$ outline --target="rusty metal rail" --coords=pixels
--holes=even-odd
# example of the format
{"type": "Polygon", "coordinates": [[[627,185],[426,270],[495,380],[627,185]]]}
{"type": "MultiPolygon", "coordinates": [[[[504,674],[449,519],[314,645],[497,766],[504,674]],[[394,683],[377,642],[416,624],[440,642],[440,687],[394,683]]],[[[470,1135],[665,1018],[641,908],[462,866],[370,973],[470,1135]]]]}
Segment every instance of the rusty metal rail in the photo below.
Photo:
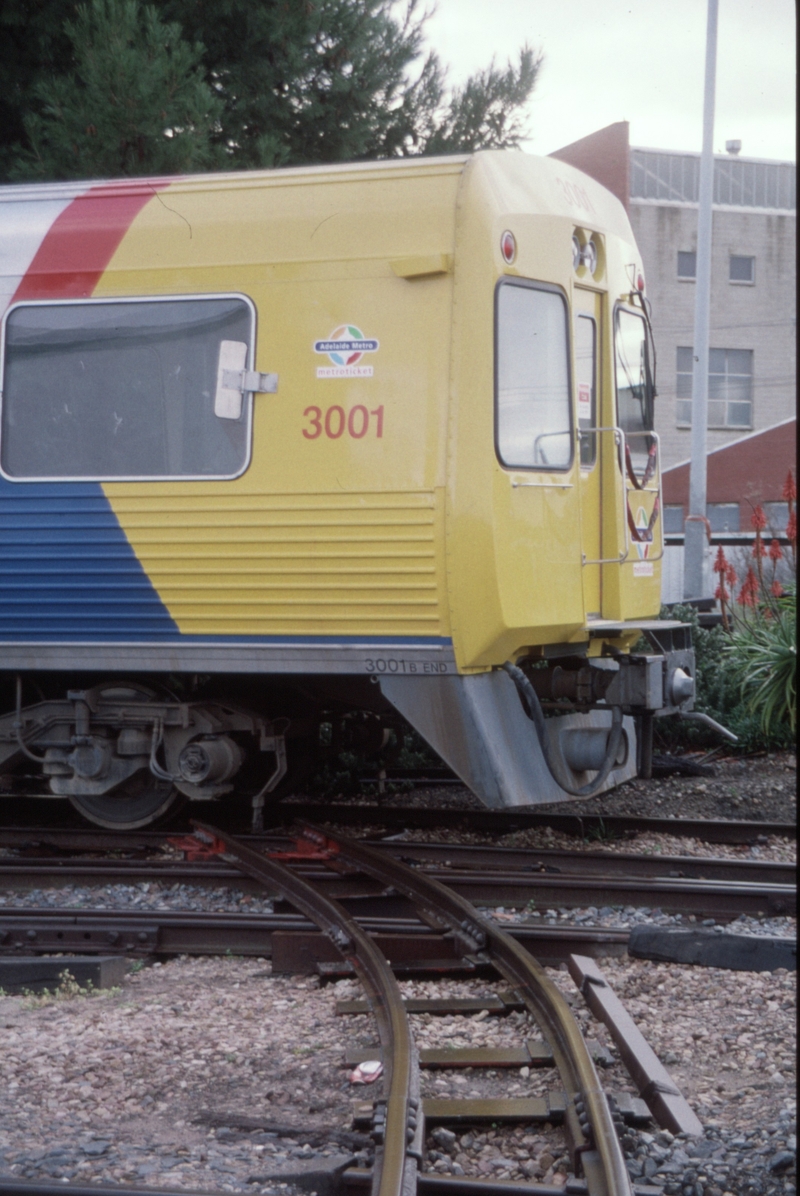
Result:
{"type": "MultiPolygon", "coordinates": [[[[660,833],[718,844],[754,844],[771,835],[796,840],[798,831],[795,822],[756,821],[724,819],[648,817],[629,815],[590,815],[523,808],[504,810],[477,810],[389,806],[372,804],[308,803],[291,802],[265,808],[265,822],[272,830],[263,835],[241,834],[240,839],[257,848],[278,828],[300,819],[346,826],[372,825],[385,827],[385,831],[444,827],[485,834],[493,838],[529,828],[549,828],[583,840],[626,839],[641,833],[660,833]]],[[[156,847],[173,831],[144,830],[119,832],[84,826],[14,826],[12,815],[18,812],[23,799],[0,796],[0,846],[13,846],[32,841],[96,850],[156,847]]],[[[52,811],[52,802],[28,801],[27,810],[44,806],[52,811]]]]}
{"type": "Polygon", "coordinates": [[[565,1001],[540,964],[526,950],[488,918],[480,914],[465,898],[433,879],[360,843],[337,835],[331,837],[317,828],[304,826],[304,836],[335,859],[360,868],[384,884],[388,884],[411,900],[428,923],[446,929],[468,954],[483,954],[518,992],[550,1045],[566,1094],[565,1122],[574,1172],[583,1171],[590,1196],[627,1196],[633,1191],[610,1110],[584,1039],[565,1001]]]}
{"type": "MultiPolygon", "coordinates": [[[[419,861],[467,873],[474,869],[484,872],[561,874],[608,879],[656,878],[660,877],[757,884],[794,884],[796,877],[795,863],[763,860],[644,853],[501,847],[486,845],[368,839],[375,848],[401,859],[413,854],[419,861]]],[[[39,878],[72,876],[91,879],[116,872],[129,881],[163,879],[191,881],[209,876],[224,879],[239,876],[236,870],[219,863],[211,867],[154,855],[166,845],[163,838],[146,845],[126,845],[123,841],[103,847],[90,836],[84,844],[70,836],[26,839],[0,834],[0,839],[13,839],[4,846],[20,854],[0,858],[0,884],[28,870],[39,878]],[[99,858],[99,852],[129,853],[99,858]]],[[[270,852],[285,849],[289,841],[285,836],[252,836],[241,840],[257,850],[270,852]]]]}
{"type": "MultiPolygon", "coordinates": [[[[692,914],[724,921],[744,915],[792,915],[797,912],[796,884],[787,882],[788,869],[782,865],[745,867],[737,875],[750,877],[755,872],[759,879],[713,879],[702,872],[714,873],[714,866],[701,860],[675,861],[663,856],[649,871],[641,862],[638,877],[625,874],[633,866],[628,857],[589,857],[584,868],[581,852],[550,870],[543,853],[530,853],[528,867],[514,868],[525,856],[514,852],[505,867],[495,852],[485,852],[483,866],[478,853],[471,854],[471,867],[446,866],[446,862],[428,864],[428,874],[475,903],[522,907],[533,900],[538,907],[637,906],[657,907],[667,913],[692,914]],[[665,872],[683,871],[681,864],[696,875],[666,876],[665,872]],[[780,876],[780,882],[763,877],[780,876]]],[[[242,887],[241,874],[226,866],[166,861],[7,858],[0,860],[0,888],[24,890],[51,886],[128,883],[157,880],[162,883],[231,884],[242,887]]],[[[317,864],[309,863],[301,869],[310,883],[322,883],[331,898],[374,896],[375,886],[353,877],[336,880],[317,864]]],[[[376,847],[384,857],[431,859],[427,845],[407,844],[376,847]]],[[[719,872],[736,875],[736,862],[720,861],[719,872]]],[[[440,850],[437,854],[454,864],[460,859],[456,850],[440,850]]]]}
{"type": "Polygon", "coordinates": [[[421,1157],[420,1145],[421,1127],[419,1064],[400,990],[391,968],[373,941],[345,910],[277,861],[265,857],[226,833],[200,823],[194,823],[198,834],[208,836],[213,848],[221,847],[227,859],[234,859],[238,867],[270,889],[277,888],[297,908],[316,924],[354,968],[364,988],[377,1023],[384,1063],[383,1101],[377,1103],[372,1135],[376,1143],[371,1190],[372,1196],[414,1196],[418,1161],[421,1157]]]}
{"type": "MultiPolygon", "coordinates": [[[[145,956],[208,955],[275,956],[275,944],[284,946],[298,938],[322,939],[311,920],[291,911],[269,914],[212,913],[188,911],[26,908],[0,910],[0,954],[40,954],[69,951],[81,954],[124,954],[132,958],[145,956]]],[[[526,947],[549,964],[565,963],[572,952],[588,955],[620,956],[626,953],[629,931],[585,926],[539,926],[519,924],[506,929],[526,947]]],[[[389,939],[397,962],[453,953],[439,945],[441,937],[414,918],[365,915],[357,915],[357,922],[387,948],[389,939]]],[[[304,970],[298,961],[285,969],[295,974],[304,970]]],[[[330,952],[321,958],[335,958],[330,952]]]]}

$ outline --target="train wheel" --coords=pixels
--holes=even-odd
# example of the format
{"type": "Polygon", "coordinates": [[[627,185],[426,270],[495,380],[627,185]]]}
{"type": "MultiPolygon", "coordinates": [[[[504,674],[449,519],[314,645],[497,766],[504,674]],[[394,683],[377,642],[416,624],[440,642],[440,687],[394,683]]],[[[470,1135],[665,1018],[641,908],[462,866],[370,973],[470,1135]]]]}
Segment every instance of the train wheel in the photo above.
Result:
{"type": "Polygon", "coordinates": [[[102,795],[74,795],[70,797],[71,804],[86,819],[96,825],[109,829],[132,830],[155,824],[176,813],[186,800],[171,783],[157,779],[147,770],[142,769],[113,791],[102,795]]]}

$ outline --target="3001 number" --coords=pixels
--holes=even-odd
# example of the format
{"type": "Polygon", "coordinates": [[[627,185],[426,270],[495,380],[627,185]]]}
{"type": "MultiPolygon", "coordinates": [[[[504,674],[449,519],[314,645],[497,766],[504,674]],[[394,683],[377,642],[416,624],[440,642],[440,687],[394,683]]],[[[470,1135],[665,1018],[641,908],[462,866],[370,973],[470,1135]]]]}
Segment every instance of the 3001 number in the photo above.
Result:
{"type": "Polygon", "coordinates": [[[316,439],[324,433],[330,439],[339,439],[346,432],[351,438],[361,439],[368,435],[370,429],[371,417],[375,417],[375,436],[382,439],[384,406],[369,411],[364,405],[358,404],[346,412],[340,405],[334,405],[326,409],[324,414],[321,408],[314,406],[307,407],[302,414],[309,420],[309,426],[302,429],[303,436],[308,439],[316,439]]]}

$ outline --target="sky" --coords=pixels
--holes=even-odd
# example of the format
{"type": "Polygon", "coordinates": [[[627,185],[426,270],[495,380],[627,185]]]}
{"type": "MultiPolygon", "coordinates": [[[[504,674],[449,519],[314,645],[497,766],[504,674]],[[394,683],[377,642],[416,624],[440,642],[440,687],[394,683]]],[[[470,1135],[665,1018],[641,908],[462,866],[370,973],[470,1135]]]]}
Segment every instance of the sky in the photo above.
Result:
{"type": "MultiPolygon", "coordinates": [[[[544,53],[544,62],[528,110],[530,137],[520,147],[533,154],[546,154],[616,121],[630,121],[630,143],[635,146],[697,152],[701,151],[707,0],[437,0],[436,11],[427,24],[427,40],[449,67],[449,80],[457,85],[495,56],[498,66],[515,59],[524,42],[544,53]]],[[[793,0],[719,0],[714,151],[724,153],[726,139],[742,140],[741,156],[788,160],[796,159],[795,90],[795,12],[793,0]]]]}

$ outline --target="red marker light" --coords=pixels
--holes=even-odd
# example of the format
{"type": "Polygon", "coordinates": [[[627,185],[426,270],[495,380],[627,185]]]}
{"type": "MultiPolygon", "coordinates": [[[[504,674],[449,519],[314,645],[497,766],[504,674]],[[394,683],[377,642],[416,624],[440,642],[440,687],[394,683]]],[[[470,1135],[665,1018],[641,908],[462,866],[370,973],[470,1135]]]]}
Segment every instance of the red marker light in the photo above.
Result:
{"type": "Polygon", "coordinates": [[[516,241],[514,235],[506,229],[501,236],[501,252],[504,259],[507,264],[512,264],[515,259],[517,251],[516,241]]]}
{"type": "Polygon", "coordinates": [[[640,273],[637,278],[637,288],[639,292],[644,292],[644,281],[643,277],[640,273]]]}

